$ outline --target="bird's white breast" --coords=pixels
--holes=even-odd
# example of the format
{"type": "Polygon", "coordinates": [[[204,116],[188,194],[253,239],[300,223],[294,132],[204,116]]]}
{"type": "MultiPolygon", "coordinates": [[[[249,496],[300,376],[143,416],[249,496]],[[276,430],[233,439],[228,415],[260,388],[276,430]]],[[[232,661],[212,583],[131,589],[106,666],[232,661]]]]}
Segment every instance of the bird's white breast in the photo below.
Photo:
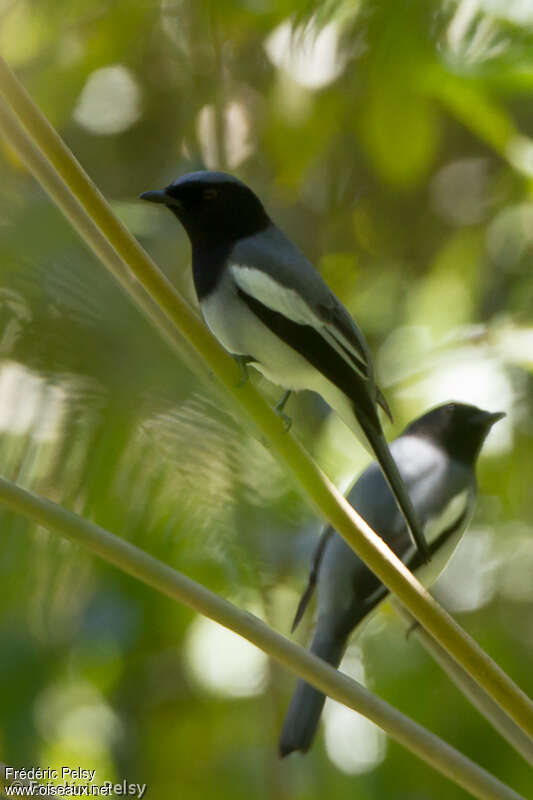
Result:
{"type": "Polygon", "coordinates": [[[253,366],[272,382],[284,388],[297,391],[307,389],[319,393],[353,431],[362,443],[368,448],[368,444],[354,413],[352,401],[306,359],[274,333],[257,317],[238,293],[238,287],[247,294],[296,323],[321,328],[322,324],[295,290],[287,289],[262,271],[240,264],[230,264],[215,290],[201,301],[202,314],[210,330],[230,354],[252,356],[255,360],[253,366]]]}
{"type": "MultiPolygon", "coordinates": [[[[314,370],[306,360],[271,331],[251,310],[237,292],[237,286],[230,269],[222,278],[215,291],[201,301],[201,310],[207,326],[228,352],[235,355],[245,355],[253,357],[257,361],[253,365],[272,382],[285,388],[297,390],[313,388],[314,370]]],[[[249,270],[253,274],[252,283],[257,277],[257,270],[249,270]]],[[[264,282],[263,289],[270,284],[264,282]]]]}

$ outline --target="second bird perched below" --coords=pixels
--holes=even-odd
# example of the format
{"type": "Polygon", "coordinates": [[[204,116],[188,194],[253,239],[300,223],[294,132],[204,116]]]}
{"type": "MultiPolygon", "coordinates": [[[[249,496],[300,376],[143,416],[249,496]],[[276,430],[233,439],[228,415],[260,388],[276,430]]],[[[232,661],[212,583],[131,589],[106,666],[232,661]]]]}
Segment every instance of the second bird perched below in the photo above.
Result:
{"type": "Polygon", "coordinates": [[[428,559],[428,548],[411,502],[386,442],[378,414],[378,404],[390,415],[386,401],[375,383],[372,359],[364,337],[350,315],[308,260],[271,220],[258,197],[241,180],[222,172],[203,171],[186,174],[163,190],[145,192],[140,198],[166,205],[183,225],[191,241],[194,283],[203,316],[209,328],[227,351],[244,363],[250,363],[274,383],[289,390],[309,389],[319,393],[375,456],[390,486],[416,545],[424,560],[428,559]]]}
{"type": "MultiPolygon", "coordinates": [[[[493,424],[505,414],[487,412],[473,406],[457,403],[449,403],[430,411],[411,423],[390,447],[427,537],[433,557],[430,565],[421,567],[393,498],[375,462],[366,469],[346,497],[356,510],[418,577],[428,587],[435,581],[451,556],[470,520],[477,491],[475,469],[480,449],[493,424]]],[[[335,666],[340,663],[350,634],[377,606],[388,595],[388,590],[350,548],[344,540],[330,528],[326,528],[318,547],[311,579],[297,612],[295,626],[304,612],[316,578],[318,590],[316,628],[310,651],[335,666]]],[[[319,690],[299,680],[284,722],[279,748],[282,757],[296,750],[306,751],[312,743],[325,699],[319,690]]]]}

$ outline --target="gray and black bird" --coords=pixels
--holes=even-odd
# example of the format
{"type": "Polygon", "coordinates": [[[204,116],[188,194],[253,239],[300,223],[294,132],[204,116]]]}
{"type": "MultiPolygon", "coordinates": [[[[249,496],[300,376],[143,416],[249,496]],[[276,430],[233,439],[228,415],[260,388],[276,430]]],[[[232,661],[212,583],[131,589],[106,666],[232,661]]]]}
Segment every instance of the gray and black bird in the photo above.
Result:
{"type": "Polygon", "coordinates": [[[404,516],[411,535],[424,560],[428,559],[428,549],[410,499],[389,450],[378,414],[378,405],[390,416],[388,405],[375,382],[373,364],[365,338],[348,312],[304,255],[271,220],[258,197],[240,180],[224,172],[200,171],[184,175],[163,190],[144,192],[140,198],[167,206],[182,224],[191,242],[194,284],[205,323],[224,348],[244,365],[250,363],[272,382],[290,391],[306,389],[318,392],[356,434],[377,460],[404,516]]]}
{"type": "MultiPolygon", "coordinates": [[[[504,413],[491,413],[463,403],[449,403],[433,409],[412,422],[392,444],[390,448],[423,529],[432,557],[429,565],[424,565],[415,549],[388,485],[375,461],[364,471],[347,496],[350,503],[424,585],[429,586],[435,581],[452,555],[472,516],[477,492],[476,463],[483,443],[493,424],[503,417],[504,413]]],[[[319,540],[308,585],[297,611],[293,631],[301,618],[317,583],[317,624],[310,648],[313,653],[337,668],[343,656],[349,636],[388,594],[388,590],[334,530],[327,526],[319,540]]],[[[286,715],[279,743],[280,756],[285,756],[294,751],[308,751],[315,734],[325,699],[323,694],[303,680],[299,680],[286,715]]]]}

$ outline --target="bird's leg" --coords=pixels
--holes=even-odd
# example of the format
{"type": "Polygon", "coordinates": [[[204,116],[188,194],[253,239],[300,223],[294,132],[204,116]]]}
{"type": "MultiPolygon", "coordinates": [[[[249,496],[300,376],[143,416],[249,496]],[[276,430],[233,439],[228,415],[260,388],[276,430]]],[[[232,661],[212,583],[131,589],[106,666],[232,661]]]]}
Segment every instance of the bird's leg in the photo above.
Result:
{"type": "Polygon", "coordinates": [[[240,379],[237,384],[238,389],[239,388],[245,385],[249,379],[247,365],[255,360],[253,357],[245,355],[233,355],[234,359],[238,365],[241,371],[241,375],[240,379]]]}
{"type": "Polygon", "coordinates": [[[286,390],[278,403],[274,407],[273,411],[280,416],[286,432],[288,432],[292,424],[292,419],[288,415],[284,413],[284,408],[292,392],[291,390],[286,390]]]}
{"type": "Polygon", "coordinates": [[[422,626],[420,624],[417,620],[413,620],[413,622],[411,623],[406,631],[405,636],[406,640],[408,640],[413,632],[422,626]]]}

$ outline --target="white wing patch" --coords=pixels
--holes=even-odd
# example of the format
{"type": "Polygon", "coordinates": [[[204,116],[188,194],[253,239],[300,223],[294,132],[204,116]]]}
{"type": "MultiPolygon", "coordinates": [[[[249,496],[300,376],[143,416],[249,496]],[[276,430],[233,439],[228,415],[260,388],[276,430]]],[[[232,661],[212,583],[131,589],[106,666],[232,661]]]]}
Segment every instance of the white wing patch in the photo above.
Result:
{"type": "Polygon", "coordinates": [[[441,534],[446,530],[456,525],[465,512],[468,505],[470,494],[466,488],[464,491],[454,496],[439,515],[431,519],[425,527],[425,535],[428,543],[432,543],[441,534]]]}
{"type": "Polygon", "coordinates": [[[326,340],[329,346],[333,349],[363,377],[367,379],[366,366],[366,358],[364,352],[354,347],[337,328],[326,323],[317,316],[310,307],[295,290],[283,286],[264,272],[243,264],[232,263],[229,268],[235,282],[242,291],[254,298],[270,309],[282,315],[296,324],[312,326],[326,340]],[[365,371],[358,369],[357,364],[350,357],[348,353],[352,353],[356,361],[364,365],[365,371]]]}
{"type": "MultiPolygon", "coordinates": [[[[424,529],[426,540],[430,543],[447,530],[455,526],[471,505],[472,495],[469,489],[465,489],[450,501],[439,515],[429,520],[424,529]]],[[[467,517],[459,529],[444,542],[433,555],[429,564],[419,567],[415,572],[418,579],[428,589],[437,579],[451,558],[467,524],[467,517]]],[[[365,603],[371,604],[378,599],[384,597],[387,592],[384,586],[380,585],[374,592],[365,599],[365,603]]],[[[407,563],[415,552],[414,547],[410,547],[401,559],[407,563]]]]}
{"type": "Polygon", "coordinates": [[[264,272],[245,265],[231,264],[230,268],[233,278],[240,289],[272,310],[281,314],[296,323],[310,325],[317,329],[322,327],[322,323],[296,291],[282,285],[273,279],[264,272]]]}

